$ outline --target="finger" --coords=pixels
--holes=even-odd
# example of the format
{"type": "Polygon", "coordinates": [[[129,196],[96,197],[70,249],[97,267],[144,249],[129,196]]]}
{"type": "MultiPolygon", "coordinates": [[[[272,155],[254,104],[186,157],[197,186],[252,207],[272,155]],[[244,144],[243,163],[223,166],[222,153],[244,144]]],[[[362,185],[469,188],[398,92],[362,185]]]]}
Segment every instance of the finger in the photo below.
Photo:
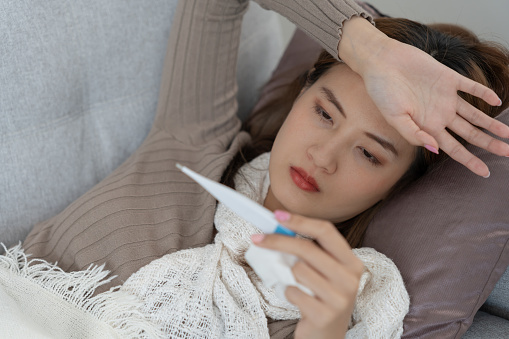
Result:
{"type": "Polygon", "coordinates": [[[486,164],[472,154],[462,145],[446,131],[443,132],[437,135],[437,139],[442,147],[442,150],[446,153],[453,159],[467,167],[469,170],[478,175],[486,178],[489,177],[490,173],[488,168],[486,164]]]}
{"type": "Polygon", "coordinates": [[[503,123],[492,118],[486,114],[476,108],[469,103],[461,97],[458,100],[457,113],[472,124],[480,127],[485,129],[498,136],[504,138],[509,138],[509,127],[503,123]]]}
{"type": "Polygon", "coordinates": [[[388,121],[407,141],[413,145],[418,146],[423,146],[427,145],[433,147],[438,151],[439,145],[434,137],[422,130],[415,122],[410,115],[404,115],[393,119],[392,121],[388,121]]]}
{"type": "MultiPolygon", "coordinates": [[[[353,253],[349,244],[332,223],[328,221],[309,218],[295,214],[291,214],[285,211],[276,211],[274,214],[277,220],[283,225],[299,233],[310,237],[316,240],[324,250],[337,260],[345,264],[350,265],[360,262],[358,259],[353,253]]],[[[356,268],[362,272],[363,267],[353,266],[352,268],[356,268]]]]}
{"type": "Polygon", "coordinates": [[[309,288],[320,300],[334,309],[341,310],[344,306],[345,297],[353,300],[356,297],[359,283],[359,279],[349,272],[341,265],[336,265],[334,272],[336,278],[332,281],[327,279],[313,268],[303,261],[298,261],[292,268],[292,272],[296,280],[303,285],[309,288]]]}
{"type": "Polygon", "coordinates": [[[322,328],[334,320],[336,313],[329,307],[319,300],[302,291],[296,287],[290,286],[285,291],[285,296],[289,302],[298,307],[303,318],[312,323],[315,327],[322,328]]]}
{"type": "Polygon", "coordinates": [[[460,75],[460,78],[458,86],[458,90],[465,92],[480,98],[489,104],[493,106],[501,106],[502,103],[501,100],[495,92],[487,87],[466,77],[460,75]]]}
{"type": "Polygon", "coordinates": [[[450,124],[449,128],[468,142],[474,145],[482,148],[494,154],[502,156],[509,156],[509,145],[488,135],[481,130],[473,126],[468,122],[458,115],[450,124]]]}
{"type": "Polygon", "coordinates": [[[294,339],[303,339],[312,338],[313,335],[316,334],[316,328],[314,328],[312,323],[306,318],[303,317],[301,312],[301,318],[297,325],[295,329],[294,335],[294,339]]]}

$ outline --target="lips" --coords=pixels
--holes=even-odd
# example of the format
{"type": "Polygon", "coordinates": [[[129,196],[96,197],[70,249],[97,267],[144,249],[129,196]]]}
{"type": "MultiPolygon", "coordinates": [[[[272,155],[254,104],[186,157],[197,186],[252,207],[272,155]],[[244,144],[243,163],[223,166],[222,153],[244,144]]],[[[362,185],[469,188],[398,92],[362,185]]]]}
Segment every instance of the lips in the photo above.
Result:
{"type": "Polygon", "coordinates": [[[309,175],[306,171],[301,168],[297,167],[290,167],[290,175],[295,184],[301,189],[310,192],[320,192],[319,187],[317,183],[313,177],[309,175]]]}

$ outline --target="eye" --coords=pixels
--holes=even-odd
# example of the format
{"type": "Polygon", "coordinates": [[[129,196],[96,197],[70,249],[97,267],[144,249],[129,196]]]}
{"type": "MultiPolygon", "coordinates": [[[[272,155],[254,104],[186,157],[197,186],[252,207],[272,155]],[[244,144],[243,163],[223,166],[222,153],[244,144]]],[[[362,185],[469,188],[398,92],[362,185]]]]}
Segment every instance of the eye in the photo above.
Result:
{"type": "Polygon", "coordinates": [[[381,165],[380,161],[374,156],[365,149],[361,147],[362,153],[367,160],[373,165],[376,166],[381,165]]]}
{"type": "Polygon", "coordinates": [[[332,117],[321,107],[317,104],[314,105],[314,110],[316,114],[320,117],[320,119],[328,123],[332,123],[332,117]]]}

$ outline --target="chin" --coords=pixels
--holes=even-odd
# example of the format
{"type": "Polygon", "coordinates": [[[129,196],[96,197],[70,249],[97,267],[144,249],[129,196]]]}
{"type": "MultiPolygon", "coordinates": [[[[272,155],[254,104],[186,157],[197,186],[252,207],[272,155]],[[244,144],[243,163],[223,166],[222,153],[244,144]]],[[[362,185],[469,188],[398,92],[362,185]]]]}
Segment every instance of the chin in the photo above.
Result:
{"type": "Polygon", "coordinates": [[[295,196],[287,189],[282,195],[277,188],[277,187],[273,189],[273,194],[277,201],[279,205],[279,209],[287,211],[291,213],[303,215],[303,203],[299,201],[296,201],[295,196]]]}

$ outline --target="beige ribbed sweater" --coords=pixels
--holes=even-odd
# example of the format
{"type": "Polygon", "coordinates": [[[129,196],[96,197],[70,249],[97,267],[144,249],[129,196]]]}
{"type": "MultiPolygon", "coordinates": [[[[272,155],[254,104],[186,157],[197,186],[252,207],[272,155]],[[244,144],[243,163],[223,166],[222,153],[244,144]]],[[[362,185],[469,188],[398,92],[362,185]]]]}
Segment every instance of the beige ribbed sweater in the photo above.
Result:
{"type": "MultiPolygon", "coordinates": [[[[58,263],[61,268],[67,271],[86,269],[91,263],[102,265],[119,277],[102,289],[123,283],[132,274],[155,259],[178,250],[202,246],[212,242],[214,234],[213,222],[216,200],[175,168],[176,161],[189,166],[207,177],[219,180],[226,167],[235,154],[250,138],[245,132],[239,132],[241,123],[236,115],[236,62],[242,18],[249,1],[235,0],[185,0],[179,2],[170,35],[160,91],[158,108],[152,129],[144,142],[131,157],[105,179],[55,217],[35,226],[23,244],[25,251],[35,257],[58,263]]],[[[342,23],[351,16],[363,14],[363,10],[351,0],[256,0],[262,7],[278,11],[311,35],[336,57],[342,23]]],[[[292,333],[295,321],[269,323],[271,336],[281,338],[292,333]]]]}

